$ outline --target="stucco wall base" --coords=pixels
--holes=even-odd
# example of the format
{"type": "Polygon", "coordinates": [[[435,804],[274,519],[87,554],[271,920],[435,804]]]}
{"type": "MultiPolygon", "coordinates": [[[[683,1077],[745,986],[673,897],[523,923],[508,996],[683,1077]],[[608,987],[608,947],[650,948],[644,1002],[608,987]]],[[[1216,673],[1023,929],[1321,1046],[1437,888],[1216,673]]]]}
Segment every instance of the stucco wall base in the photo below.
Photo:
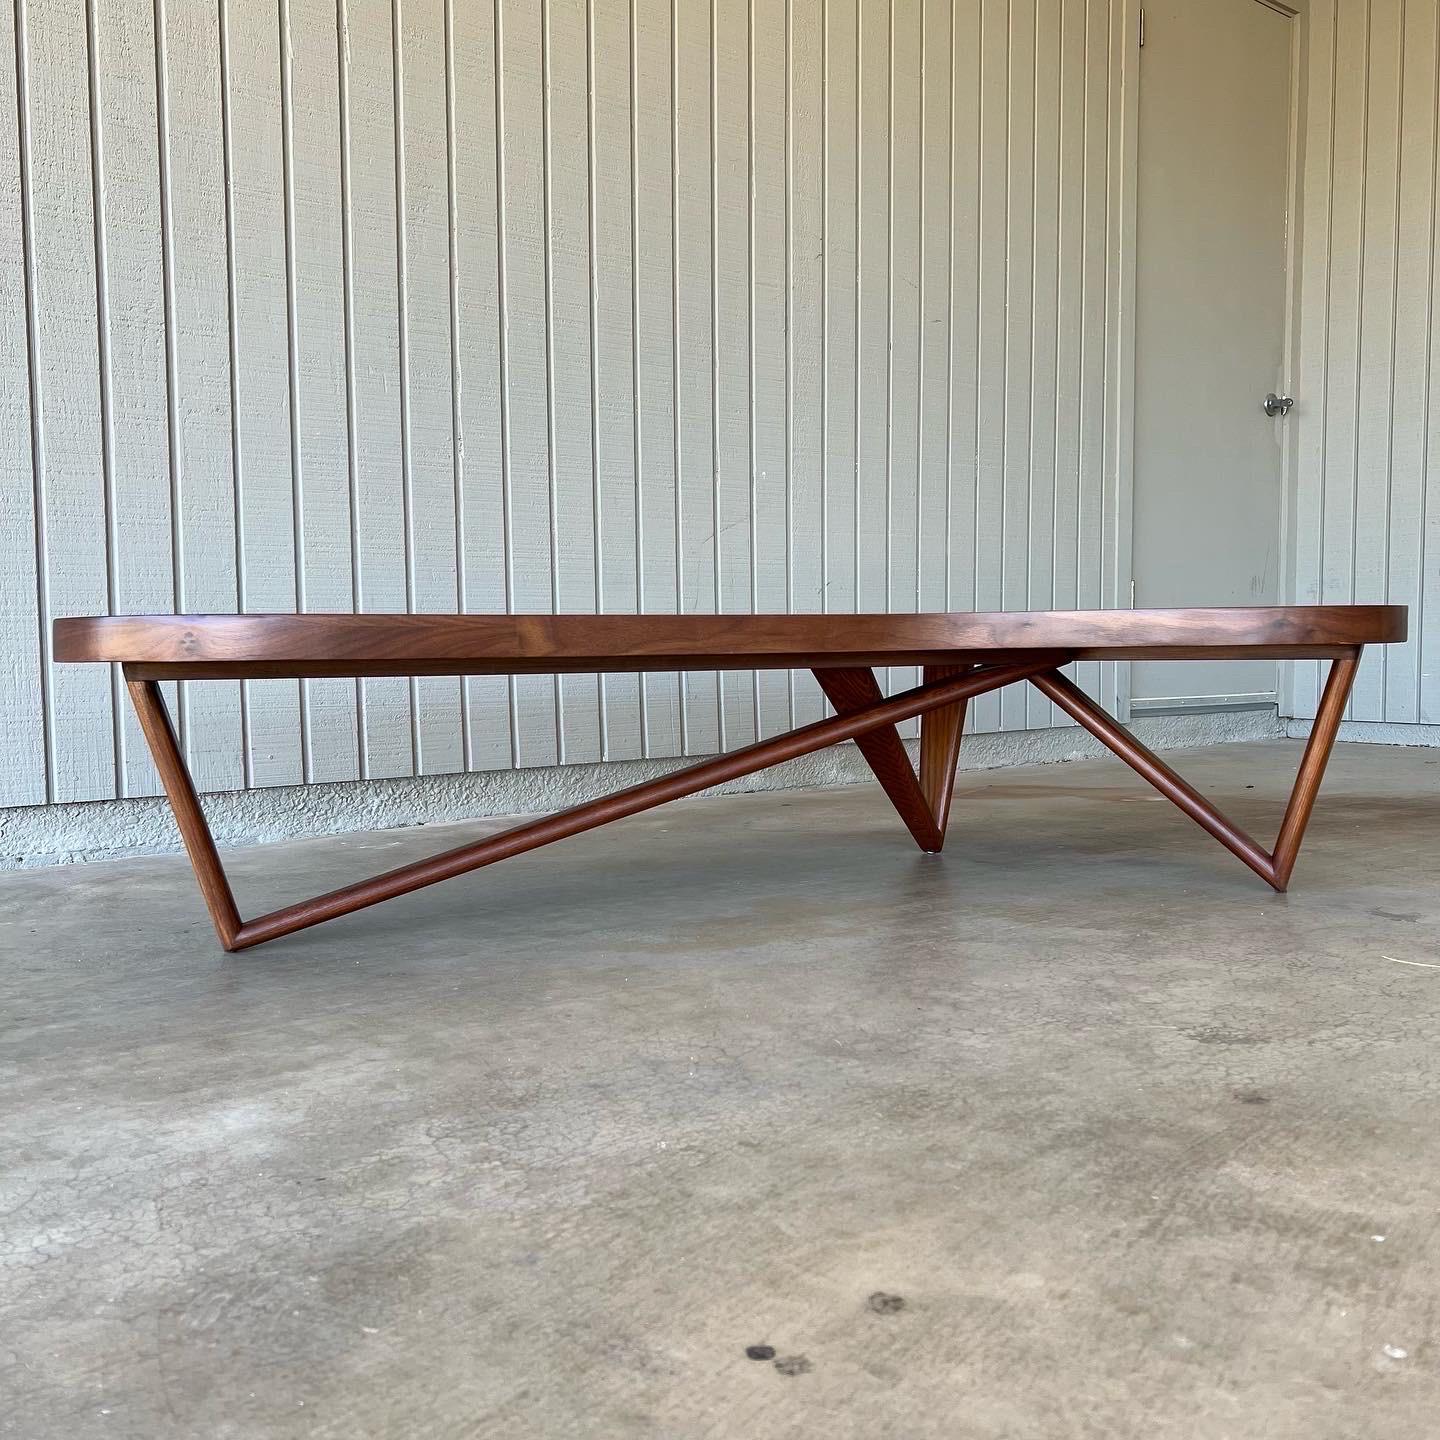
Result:
{"type": "MultiPolygon", "coordinates": [[[[205,809],[221,846],[246,846],[308,835],[410,826],[501,815],[546,814],[697,762],[692,758],[649,760],[236,791],[205,796],[205,809]]],[[[176,851],[181,845],[166,801],[157,797],[0,810],[0,870],[176,851]]],[[[1104,751],[1088,734],[1070,725],[1054,729],[967,735],[962,749],[961,768],[979,770],[1092,757],[1104,751]]],[[[1133,731],[1155,749],[1277,738],[1283,731],[1273,710],[1156,717],[1136,720],[1133,731]]],[[[726,793],[862,783],[871,777],[854,744],[846,744],[761,772],[710,792],[726,793]]]]}
{"type": "MultiPolygon", "coordinates": [[[[1384,722],[1342,722],[1338,739],[1343,741],[1403,746],[1440,746],[1440,725],[1384,722]]],[[[1284,722],[1286,735],[1290,738],[1307,738],[1314,724],[1311,720],[1290,719],[1284,722]]]]}

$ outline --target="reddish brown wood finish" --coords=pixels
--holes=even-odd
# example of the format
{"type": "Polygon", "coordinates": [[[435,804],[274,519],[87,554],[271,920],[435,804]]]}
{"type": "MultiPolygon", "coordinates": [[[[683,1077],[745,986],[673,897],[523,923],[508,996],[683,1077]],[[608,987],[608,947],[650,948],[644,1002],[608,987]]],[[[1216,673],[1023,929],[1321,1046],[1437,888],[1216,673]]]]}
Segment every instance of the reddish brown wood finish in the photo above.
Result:
{"type": "Polygon", "coordinates": [[[1356,645],[1404,639],[1405,608],[1397,606],[1318,606],[1222,609],[887,615],[588,616],[568,615],[476,616],[376,615],[124,616],[56,620],[53,649],[57,660],[125,662],[136,679],[301,677],[439,673],[548,673],[584,671],[854,667],[911,664],[1002,663],[1038,649],[1062,650],[1076,659],[1333,657],[1356,645]]]}
{"type": "Polygon", "coordinates": [[[222,945],[229,950],[239,950],[424,887],[768,767],[899,722],[940,706],[946,706],[1035,675],[1053,666],[1056,656],[1041,656],[1026,664],[982,668],[916,688],[859,712],[825,720],[533,822],[356,883],[241,924],[229,938],[216,922],[222,945]]]}
{"type": "Polygon", "coordinates": [[[1358,647],[1354,652],[1333,662],[1281,827],[1272,858],[1274,870],[1272,882],[1277,890],[1284,891],[1287,887],[1357,673],[1361,652],[1358,647]]]}
{"type": "MultiPolygon", "coordinates": [[[[944,839],[915,768],[894,726],[858,734],[855,743],[920,848],[928,852],[940,851],[944,839]]],[[[824,668],[813,671],[824,693],[840,716],[861,713],[884,699],[873,672],[868,669],[824,668]]]]}
{"type": "MultiPolygon", "coordinates": [[[[920,785],[935,824],[940,843],[935,848],[940,849],[947,831],[955,774],[958,761],[968,702],[961,701],[953,705],[929,712],[922,717],[919,764],[920,785]]],[[[962,672],[963,667],[931,665],[924,668],[923,679],[927,683],[962,672]]]]}
{"type": "Polygon", "coordinates": [[[1333,661],[1318,714],[1307,745],[1274,853],[1266,851],[1057,670],[1031,679],[1039,689],[1275,889],[1286,890],[1354,678],[1360,655],[1359,648],[1333,661]]]}
{"type": "Polygon", "coordinates": [[[1404,607],[1332,606],[1234,610],[903,616],[447,616],[103,617],[55,622],[55,659],[120,663],[221,944],[234,951],[328,920],[847,739],[855,739],[913,836],[928,851],[943,845],[966,707],[975,696],[1027,679],[1279,891],[1288,884],[1364,645],[1404,639],[1404,607]],[[829,719],[248,921],[241,920],[156,682],[176,678],[756,668],[811,667],[839,714],[829,719]],[[1068,680],[1059,667],[1079,658],[1224,658],[1331,657],[1334,663],[1274,851],[1267,852],[1068,680]],[[886,701],[869,666],[923,664],[924,684],[886,701]],[[923,718],[918,775],[893,727],[917,715],[923,718]]]}
{"type": "Polygon", "coordinates": [[[126,686],[174,814],[187,853],[221,944],[227,951],[236,948],[235,941],[243,926],[229,884],[225,875],[210,830],[181,753],[162,695],[156,682],[130,680],[126,686]]]}

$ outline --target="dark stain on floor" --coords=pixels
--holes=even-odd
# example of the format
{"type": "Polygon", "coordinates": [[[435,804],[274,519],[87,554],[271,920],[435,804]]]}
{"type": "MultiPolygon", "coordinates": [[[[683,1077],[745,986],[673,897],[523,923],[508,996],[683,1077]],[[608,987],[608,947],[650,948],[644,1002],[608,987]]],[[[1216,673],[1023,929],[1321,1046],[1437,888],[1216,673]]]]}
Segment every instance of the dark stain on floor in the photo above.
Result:
{"type": "Polygon", "coordinates": [[[782,1375],[793,1378],[810,1372],[813,1368],[811,1363],[804,1354],[778,1357],[774,1362],[775,1369],[782,1375]]]}

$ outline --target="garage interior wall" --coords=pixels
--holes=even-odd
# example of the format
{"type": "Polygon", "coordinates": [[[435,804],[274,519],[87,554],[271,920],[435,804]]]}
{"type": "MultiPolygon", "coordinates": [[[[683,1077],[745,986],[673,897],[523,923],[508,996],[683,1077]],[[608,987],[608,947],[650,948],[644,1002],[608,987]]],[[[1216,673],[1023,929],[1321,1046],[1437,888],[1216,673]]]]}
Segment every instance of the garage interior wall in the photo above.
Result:
{"type": "MultiPolygon", "coordinates": [[[[1440,717],[1440,329],[1436,325],[1437,165],[1437,79],[1440,75],[1440,31],[1435,0],[1310,0],[1306,85],[1302,114],[1304,144],[1293,522],[1293,590],[1298,603],[1393,602],[1410,606],[1410,641],[1404,646],[1373,647],[1361,665],[1349,712],[1356,733],[1408,743],[1440,743],[1440,717]]],[[[1318,700],[1318,665],[1296,664],[1290,714],[1313,718],[1318,700]]]]}
{"type": "MultiPolygon", "coordinates": [[[[19,262],[0,267],[0,804],[16,806],[157,793],[157,781],[115,675],[48,663],[51,617],[112,611],[830,611],[1100,606],[1128,593],[1121,397],[1123,67],[1134,43],[1120,0],[713,0],[485,0],[19,0],[0,11],[0,246],[19,262]]],[[[194,683],[172,705],[198,784],[208,790],[718,751],[821,714],[809,676],[693,676],[194,683]]],[[[1052,725],[1049,702],[1016,692],[971,707],[980,730],[1052,725]]],[[[1082,678],[1113,704],[1118,681],[1092,668],[1082,678]]]]}

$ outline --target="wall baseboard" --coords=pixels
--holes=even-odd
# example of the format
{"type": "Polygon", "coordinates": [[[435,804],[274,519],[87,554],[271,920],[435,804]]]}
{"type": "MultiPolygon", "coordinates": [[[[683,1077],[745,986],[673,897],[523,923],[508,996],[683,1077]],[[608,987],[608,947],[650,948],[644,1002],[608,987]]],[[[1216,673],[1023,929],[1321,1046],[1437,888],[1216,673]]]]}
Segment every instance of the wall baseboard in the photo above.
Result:
{"type": "MultiPolygon", "coordinates": [[[[697,755],[684,759],[647,760],[245,790],[205,796],[204,805],[219,844],[231,848],[307,836],[556,811],[705,759],[697,755]]],[[[160,796],[134,799],[0,809],[0,870],[174,852],[181,848],[168,805],[160,796]]],[[[1091,758],[1108,753],[1087,733],[1069,724],[1051,729],[966,735],[961,754],[961,770],[981,770],[1091,758]]],[[[1282,729],[1272,710],[1137,718],[1132,728],[1150,747],[1161,749],[1281,738],[1282,729]]],[[[708,793],[729,793],[865,783],[872,777],[854,744],[845,744],[759,773],[708,793]]],[[[909,741],[912,758],[919,742],[909,741]]]]}

